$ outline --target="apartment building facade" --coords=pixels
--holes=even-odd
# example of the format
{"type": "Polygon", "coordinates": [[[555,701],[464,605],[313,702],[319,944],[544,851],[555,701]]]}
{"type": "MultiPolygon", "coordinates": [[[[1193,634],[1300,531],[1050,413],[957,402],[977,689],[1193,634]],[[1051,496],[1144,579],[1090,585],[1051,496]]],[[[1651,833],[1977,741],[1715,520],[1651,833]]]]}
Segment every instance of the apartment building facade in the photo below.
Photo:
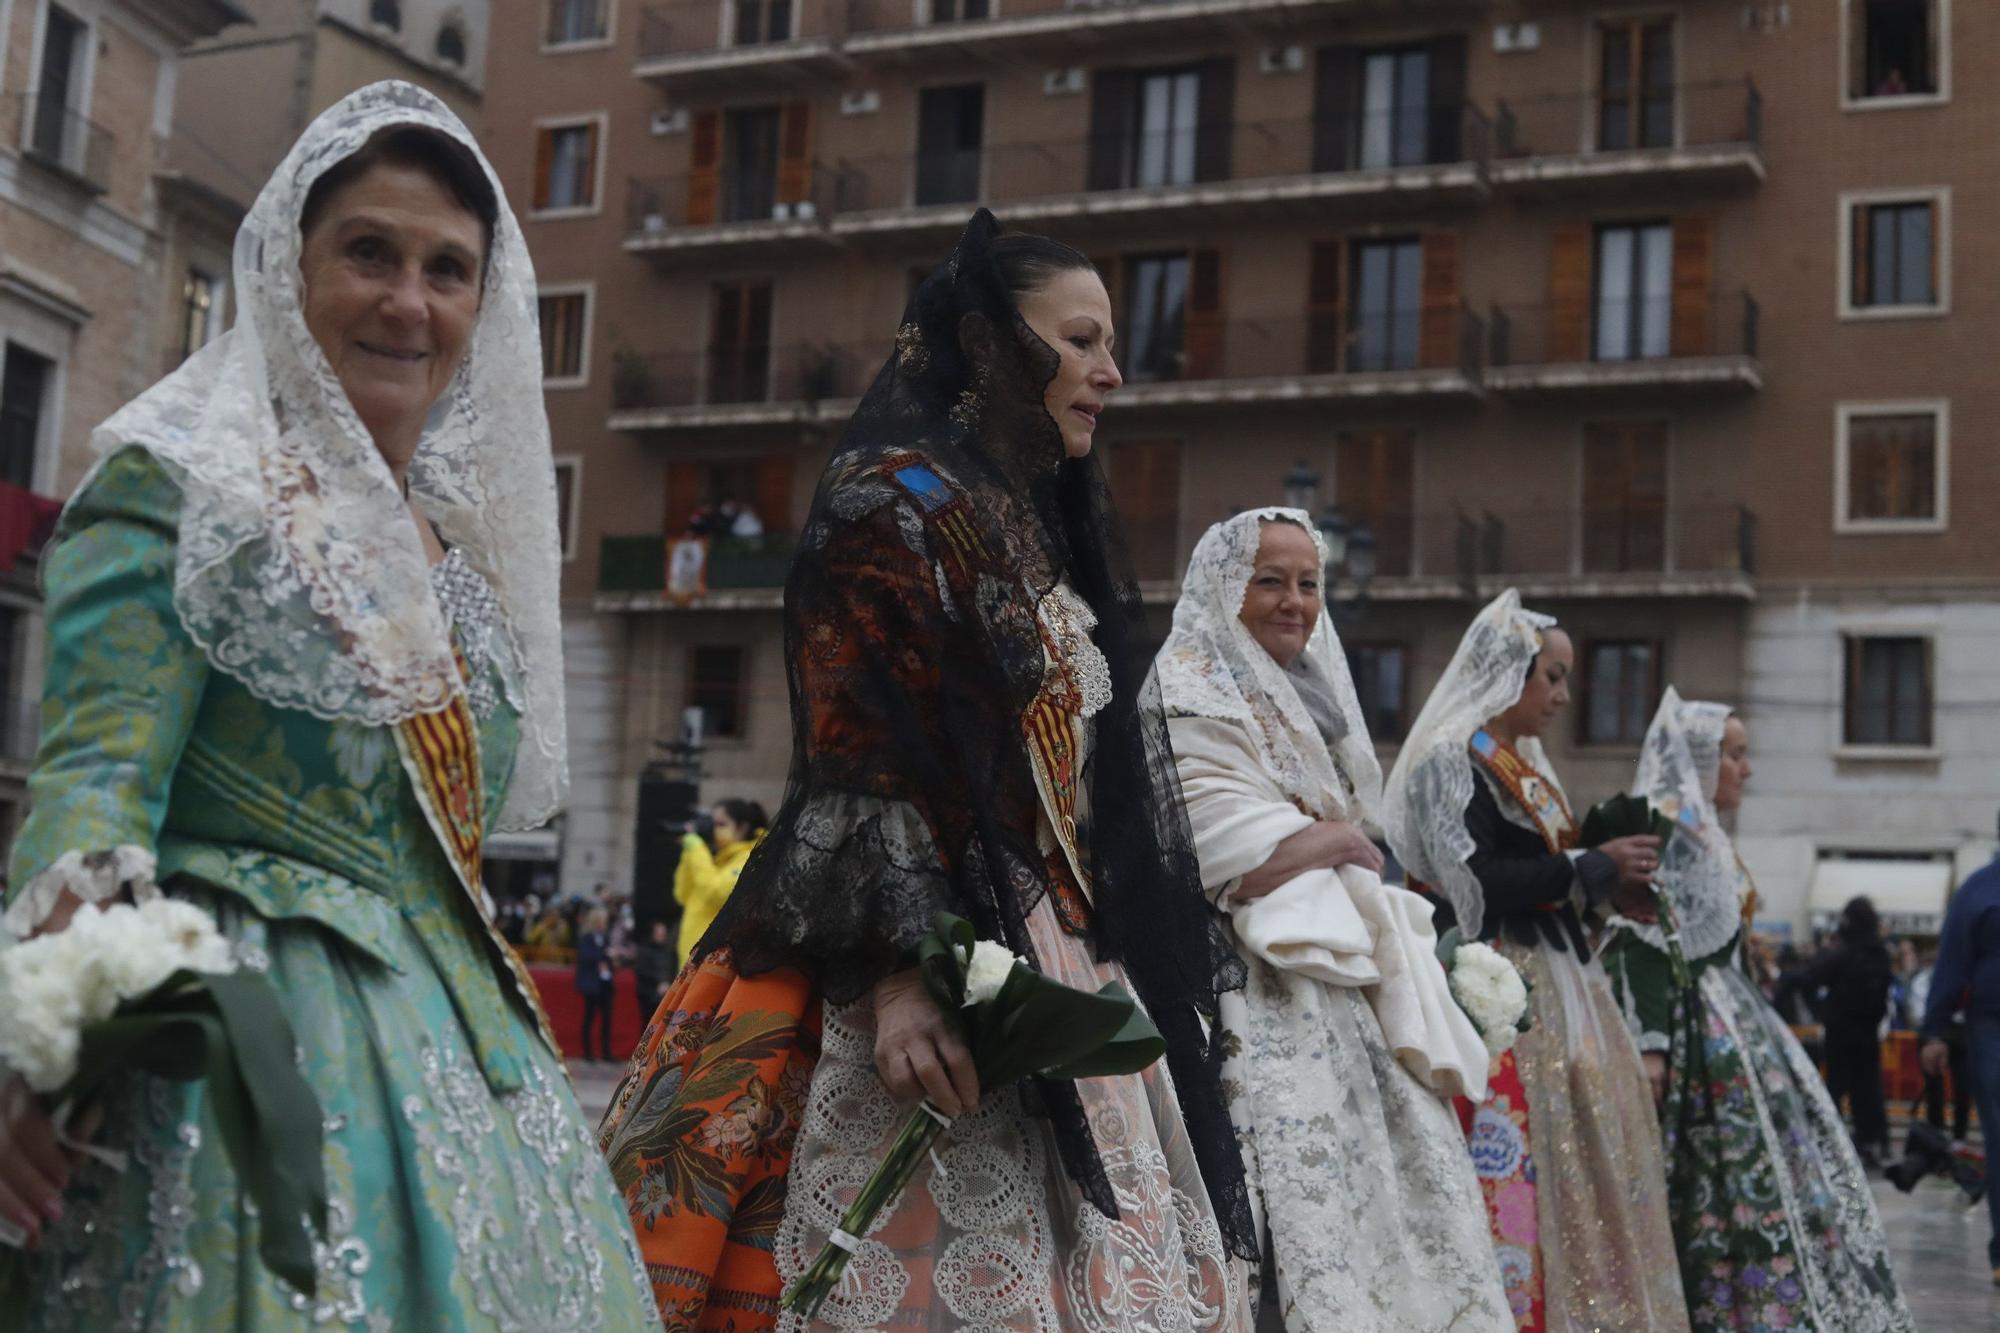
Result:
{"type": "Polygon", "coordinates": [[[785,558],[823,460],[888,344],[910,284],[942,256],[975,203],[1095,257],[1113,295],[1126,382],[1101,422],[1098,443],[1163,631],[1185,556],[1206,525],[1238,508],[1293,498],[1347,537],[1335,611],[1386,760],[1481,600],[1509,584],[1570,627],[1578,646],[1577,702],[1551,747],[1575,795],[1592,800],[1628,781],[1659,689],[1741,702],[1763,764],[1741,831],[1773,925],[1800,928],[1844,886],[1929,883],[1987,851],[2000,792],[1992,711],[2000,540],[1972,518],[1995,493],[2000,463],[1971,436],[1990,414],[1974,350],[2000,331],[1980,286],[1985,242],[1953,222],[1988,205],[1973,154],[1986,92],[1950,77],[2000,38],[2000,18],[1948,0],[1639,4],[1457,0],[1085,4],[1051,0],[504,0],[496,9],[485,135],[526,226],[541,281],[547,394],[564,484],[575,794],[564,879],[622,884],[631,869],[639,774],[692,707],[705,718],[705,795],[777,797],[790,745],[779,605],[785,558]],[[678,587],[668,560],[697,510],[754,514],[711,532],[702,580],[678,587]]]}
{"type": "Polygon", "coordinates": [[[188,228],[206,224],[163,174],[182,51],[246,17],[228,0],[0,0],[0,677],[0,849],[8,844],[22,814],[27,770],[38,734],[42,633],[34,540],[89,464],[89,430],[161,373],[156,351],[180,290],[171,255],[185,249],[188,228]]]}

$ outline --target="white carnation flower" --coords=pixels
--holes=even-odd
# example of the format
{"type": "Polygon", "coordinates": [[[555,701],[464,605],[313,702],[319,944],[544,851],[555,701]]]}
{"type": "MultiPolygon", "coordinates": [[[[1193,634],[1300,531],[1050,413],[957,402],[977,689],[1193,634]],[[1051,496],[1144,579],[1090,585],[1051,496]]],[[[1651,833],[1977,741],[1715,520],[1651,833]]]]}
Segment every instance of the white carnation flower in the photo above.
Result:
{"type": "Polygon", "coordinates": [[[230,942],[220,932],[210,914],[190,903],[160,896],[137,910],[171,955],[176,970],[181,968],[204,973],[229,973],[236,969],[230,942]]]}
{"type": "Polygon", "coordinates": [[[1006,983],[1017,961],[1017,957],[1000,944],[985,940],[975,942],[967,968],[965,1005],[985,1004],[996,998],[1006,983]]]}
{"type": "Polygon", "coordinates": [[[1527,987],[1515,967],[1502,955],[1487,945],[1475,942],[1461,945],[1455,954],[1449,980],[1450,990],[1475,1024],[1490,1052],[1497,1055],[1512,1047],[1527,1004],[1527,987]]]}

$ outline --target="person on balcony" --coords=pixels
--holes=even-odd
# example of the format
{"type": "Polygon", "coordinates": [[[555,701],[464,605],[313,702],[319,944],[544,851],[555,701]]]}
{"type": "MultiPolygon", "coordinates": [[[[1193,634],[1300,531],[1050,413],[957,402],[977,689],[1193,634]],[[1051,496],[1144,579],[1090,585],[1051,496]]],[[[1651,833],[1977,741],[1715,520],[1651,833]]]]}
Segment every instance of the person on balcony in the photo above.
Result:
{"type": "Polygon", "coordinates": [[[1746,724],[1723,704],[1684,701],[1669,687],[1647,735],[1633,790],[1677,822],[1662,858],[1661,889],[1671,906],[1672,927],[1621,915],[1611,919],[1599,951],[1660,1099],[1669,1196],[1691,1316],[1697,1333],[1720,1333],[1753,1324],[1836,1333],[1914,1330],[1890,1265],[1887,1244],[1865,1175],[1816,1067],[1748,973],[1742,945],[1757,902],[1754,887],[1720,819],[1738,809],[1751,768],[1746,724]]]}
{"type": "Polygon", "coordinates": [[[1521,1330],[1617,1329],[1622,1333],[1684,1333],[1690,1326],[1668,1210],[1658,1128],[1643,1067],[1602,970],[1593,959],[1585,926],[1612,904],[1629,913],[1646,911],[1659,852],[1657,838],[1630,835],[1581,850],[1579,827],[1539,738],[1568,701],[1573,645],[1551,618],[1525,610],[1510,588],[1477,616],[1411,731],[1388,782],[1383,827],[1407,873],[1437,900],[1437,927],[1493,944],[1529,981],[1530,1028],[1489,1069],[1488,1094],[1472,1119],[1471,1144],[1511,1305],[1521,1330]]]}
{"type": "Polygon", "coordinates": [[[1092,445],[1099,410],[1119,384],[1110,300],[1088,259],[1043,237],[1001,235],[984,209],[909,303],[894,345],[821,480],[786,588],[794,749],[786,799],[719,916],[666,996],[607,1113],[601,1136],[649,1259],[661,1310],[675,1326],[760,1331],[777,1325],[779,1293],[803,1274],[838,1225],[848,1189],[881,1163],[900,1123],[924,1097],[953,1125],[870,1235],[866,1255],[821,1310],[815,1327],[1129,1331],[1249,1329],[1245,1271],[1256,1245],[1241,1159],[1221,1091],[1217,993],[1243,984],[1243,970],[1204,894],[1150,669],[1141,603],[1092,445]],[[1072,987],[1127,986],[1166,1038],[1167,1056],[1142,1074],[981,1088],[965,1046],[916,976],[913,951],[942,909],[1072,987]]]}

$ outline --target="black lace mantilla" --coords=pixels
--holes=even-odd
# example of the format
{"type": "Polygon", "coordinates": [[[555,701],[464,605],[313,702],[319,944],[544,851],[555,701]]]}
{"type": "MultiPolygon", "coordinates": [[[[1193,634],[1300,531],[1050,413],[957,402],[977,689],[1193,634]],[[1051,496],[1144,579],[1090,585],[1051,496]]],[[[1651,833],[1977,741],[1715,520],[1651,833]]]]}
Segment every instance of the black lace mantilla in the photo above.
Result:
{"type": "MultiPolygon", "coordinates": [[[[1220,1088],[1220,1051],[1210,1039],[1220,991],[1243,985],[1243,968],[1204,894],[1145,640],[1139,592],[1097,460],[1069,460],[1042,397],[1060,362],[1017,314],[990,248],[998,229],[981,209],[947,262],[924,282],[908,306],[891,355],[862,401],[819,486],[786,588],[786,641],[795,743],[786,796],[770,832],[696,954],[728,947],[743,973],[799,967],[835,1002],[850,1002],[905,965],[938,908],[950,909],[1033,961],[1025,919],[1050,887],[1035,833],[1039,804],[1021,719],[1040,690],[1045,659],[1035,611],[1064,577],[1098,615],[1094,638],[1112,673],[1114,702],[1096,716],[1085,841],[1098,956],[1117,960],[1168,1042],[1168,1063],[1196,1155],[1231,1249],[1248,1259],[1257,1256],[1243,1167],[1220,1088]]],[[[1116,1217],[1117,1205],[1073,1085],[1040,1083],[1024,1090],[1029,1105],[1052,1119],[1065,1169],[1098,1208],[1116,1217]]]]}

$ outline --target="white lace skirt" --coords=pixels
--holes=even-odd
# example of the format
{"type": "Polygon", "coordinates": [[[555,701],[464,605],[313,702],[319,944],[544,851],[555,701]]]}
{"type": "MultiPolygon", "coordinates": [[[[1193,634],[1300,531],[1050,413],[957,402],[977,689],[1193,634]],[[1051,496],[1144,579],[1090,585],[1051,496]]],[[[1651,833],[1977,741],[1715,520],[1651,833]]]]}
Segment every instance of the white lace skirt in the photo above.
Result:
{"type": "Polygon", "coordinates": [[[1478,1183],[1455,1111],[1397,1062],[1364,995],[1357,989],[1325,985],[1252,958],[1247,989],[1222,997],[1228,1060],[1224,1085],[1251,1177],[1267,1254],[1275,1259],[1279,1313],[1287,1333],[1512,1333],[1516,1326],[1506,1300],[1478,1183]]]}
{"type": "MultiPolygon", "coordinates": [[[[1028,1333],[1199,1333],[1250,1328],[1245,1266],[1229,1256],[1186,1134],[1167,1069],[1160,1063],[1141,1075],[1080,1081],[1078,1086],[1122,1214],[1116,1221],[1102,1216],[1063,1174],[1048,1123],[1025,1114],[1015,1089],[995,1090],[940,1138],[932,1158],[866,1237],[841,1290],[823,1306],[815,1326],[1028,1333]]],[[[873,1007],[866,1003],[825,1009],[824,1043],[795,1150],[775,1259],[787,1287],[809,1266],[843,1211],[883,1156],[910,1109],[894,1103],[875,1071],[873,1007]]],[[[1063,931],[1046,899],[1030,915],[1031,937],[1046,972],[1071,985],[1090,990],[1124,977],[1115,964],[1094,963],[1086,942],[1063,931]]],[[[780,1329],[804,1330],[805,1320],[785,1315],[780,1329]]]]}

